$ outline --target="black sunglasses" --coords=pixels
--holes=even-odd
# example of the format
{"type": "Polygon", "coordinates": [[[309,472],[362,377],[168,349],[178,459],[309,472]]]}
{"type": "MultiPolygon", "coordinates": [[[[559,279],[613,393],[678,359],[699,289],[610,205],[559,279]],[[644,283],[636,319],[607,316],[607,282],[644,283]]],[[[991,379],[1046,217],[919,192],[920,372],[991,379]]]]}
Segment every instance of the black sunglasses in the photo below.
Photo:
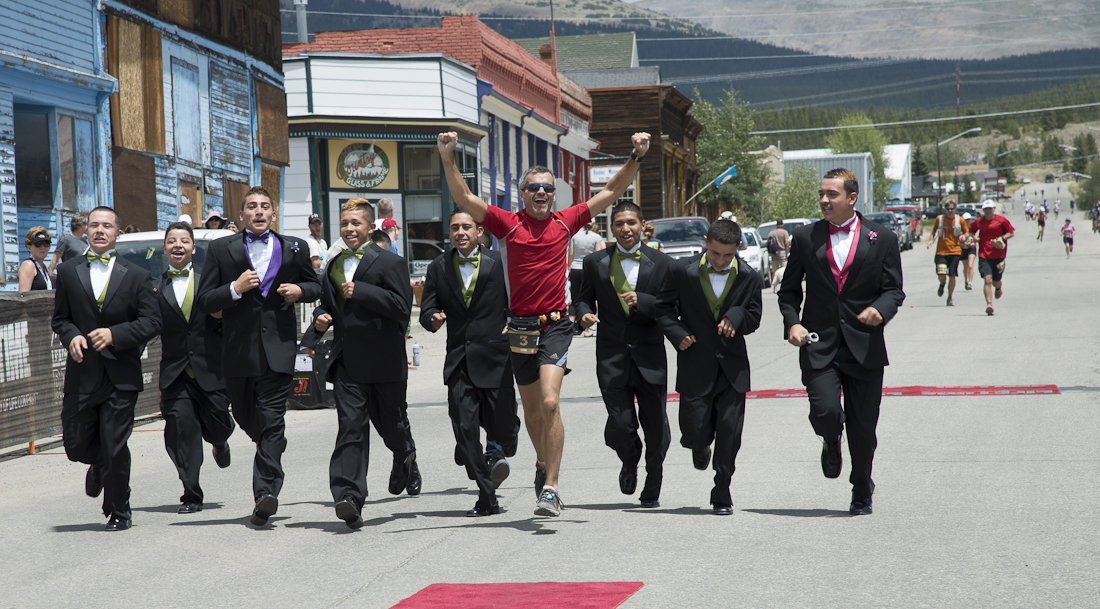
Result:
{"type": "Polygon", "coordinates": [[[534,183],[526,185],[525,190],[531,193],[537,193],[541,189],[545,191],[548,194],[554,193],[556,189],[555,185],[549,184],[543,184],[534,183]]]}

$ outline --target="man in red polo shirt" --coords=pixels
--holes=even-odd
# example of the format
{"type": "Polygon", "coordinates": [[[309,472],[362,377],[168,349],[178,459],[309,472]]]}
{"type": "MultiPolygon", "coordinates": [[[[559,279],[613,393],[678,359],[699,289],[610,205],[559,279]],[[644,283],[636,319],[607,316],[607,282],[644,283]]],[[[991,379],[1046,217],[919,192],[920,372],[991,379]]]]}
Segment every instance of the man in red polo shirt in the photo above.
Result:
{"type": "Polygon", "coordinates": [[[554,175],[548,167],[534,165],[521,176],[519,187],[524,209],[514,213],[489,205],[470,192],[454,159],[457,133],[449,132],[438,135],[438,146],[451,193],[455,203],[498,239],[506,266],[511,314],[509,326],[512,335],[512,362],[524,409],[524,419],[537,455],[535,486],[537,498],[535,515],[558,516],[562,507],[557,488],[564,437],[564,430],[559,409],[559,397],[572,335],[572,324],[566,310],[566,280],[569,264],[567,249],[572,236],[622,195],[633,181],[649,146],[650,134],[640,133],[633,134],[631,159],[620,169],[603,190],[586,203],[555,212],[554,175]]]}
{"type": "Polygon", "coordinates": [[[984,283],[983,289],[987,306],[985,312],[990,316],[994,315],[993,299],[1002,297],[1002,278],[1005,268],[1005,259],[1007,255],[1007,241],[1014,236],[1014,228],[1004,216],[995,213],[996,204],[990,199],[982,202],[982,216],[970,224],[970,233],[978,235],[979,247],[979,271],[984,283]]]}

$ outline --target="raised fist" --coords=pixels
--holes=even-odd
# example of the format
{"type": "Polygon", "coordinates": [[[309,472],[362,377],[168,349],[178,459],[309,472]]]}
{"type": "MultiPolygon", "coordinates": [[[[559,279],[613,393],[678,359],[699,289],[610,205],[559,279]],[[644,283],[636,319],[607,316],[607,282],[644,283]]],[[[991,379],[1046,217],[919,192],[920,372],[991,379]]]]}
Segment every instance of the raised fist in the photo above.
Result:
{"type": "Polygon", "coordinates": [[[438,134],[437,145],[440,153],[444,155],[452,154],[457,144],[458,137],[456,132],[447,132],[438,134]]]}
{"type": "Polygon", "coordinates": [[[639,132],[633,135],[631,139],[634,150],[636,156],[641,157],[645,155],[649,148],[650,142],[650,133],[639,132]]]}

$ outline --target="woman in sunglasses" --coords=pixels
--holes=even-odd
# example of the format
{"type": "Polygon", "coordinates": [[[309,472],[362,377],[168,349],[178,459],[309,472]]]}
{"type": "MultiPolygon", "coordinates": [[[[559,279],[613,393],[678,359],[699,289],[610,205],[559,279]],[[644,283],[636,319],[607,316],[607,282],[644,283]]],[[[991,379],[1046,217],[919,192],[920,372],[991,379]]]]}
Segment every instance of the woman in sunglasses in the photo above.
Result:
{"type": "Polygon", "coordinates": [[[25,292],[37,290],[52,290],[54,279],[45,267],[44,260],[49,252],[52,241],[51,234],[43,227],[37,226],[31,228],[25,238],[25,244],[30,254],[30,258],[22,262],[18,271],[19,282],[18,287],[19,292],[25,292]]]}

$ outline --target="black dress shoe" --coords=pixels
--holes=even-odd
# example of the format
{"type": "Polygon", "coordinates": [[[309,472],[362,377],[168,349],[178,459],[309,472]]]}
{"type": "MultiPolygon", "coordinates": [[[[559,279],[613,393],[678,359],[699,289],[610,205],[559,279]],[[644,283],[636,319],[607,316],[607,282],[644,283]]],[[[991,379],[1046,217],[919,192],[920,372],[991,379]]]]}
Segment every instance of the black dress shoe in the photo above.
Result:
{"type": "Polygon", "coordinates": [[[202,510],[202,504],[195,502],[185,502],[179,507],[178,512],[180,514],[189,514],[196,513],[202,510]]]}
{"type": "Polygon", "coordinates": [[[345,522],[350,529],[358,529],[364,526],[364,522],[362,518],[359,510],[352,501],[345,499],[335,504],[335,512],[337,517],[345,522]]]}
{"type": "Polygon", "coordinates": [[[822,470],[826,478],[834,479],[840,477],[843,460],[841,450],[841,443],[839,438],[835,441],[824,441],[821,457],[822,470]]]}
{"type": "Polygon", "coordinates": [[[638,481],[637,468],[637,463],[633,464],[624,463],[619,475],[619,484],[621,492],[626,495],[632,495],[636,490],[638,481]]]}
{"type": "Polygon", "coordinates": [[[488,507],[484,507],[480,505],[475,505],[472,509],[466,512],[466,517],[482,517],[492,515],[501,514],[503,511],[499,505],[495,505],[488,507]]]}
{"type": "Polygon", "coordinates": [[[395,454],[388,487],[388,492],[392,495],[397,495],[405,491],[410,479],[413,466],[415,462],[415,451],[413,451],[402,457],[395,454]]]}
{"type": "Polygon", "coordinates": [[[869,515],[873,513],[872,506],[872,502],[871,498],[866,498],[855,496],[853,496],[849,511],[850,515],[869,515]]]}
{"type": "Polygon", "coordinates": [[[266,525],[269,518],[277,512],[278,506],[278,499],[270,495],[263,495],[256,503],[250,522],[255,526],[262,526],[266,525]]]}
{"type": "Polygon", "coordinates": [[[229,467],[231,463],[231,454],[229,444],[226,442],[219,446],[213,446],[212,451],[212,455],[218,467],[223,469],[229,467]]]}
{"type": "Polygon", "coordinates": [[[490,463],[490,474],[493,484],[494,490],[499,488],[503,482],[510,475],[510,465],[506,458],[501,457],[490,463]]]}
{"type": "Polygon", "coordinates": [[[642,499],[640,502],[642,508],[657,508],[661,506],[659,500],[655,499],[650,500],[646,499],[642,499]]]}
{"type": "Polygon", "coordinates": [[[726,516],[732,515],[733,511],[732,506],[728,505],[713,505],[713,512],[715,515],[726,516]]]}
{"type": "Polygon", "coordinates": [[[105,527],[105,531],[121,531],[130,529],[132,525],[131,519],[124,519],[112,516],[109,520],[105,527]]]}
{"type": "Polygon", "coordinates": [[[417,464],[414,457],[412,465],[411,472],[405,489],[408,495],[415,496],[420,494],[422,486],[422,478],[417,464]]]}
{"type": "Polygon", "coordinates": [[[701,449],[692,449],[693,463],[696,470],[706,470],[710,462],[712,452],[710,446],[708,446],[701,449]]]}
{"type": "Polygon", "coordinates": [[[102,470],[93,465],[89,467],[86,475],[85,486],[86,494],[90,497],[98,497],[103,489],[102,470]]]}

